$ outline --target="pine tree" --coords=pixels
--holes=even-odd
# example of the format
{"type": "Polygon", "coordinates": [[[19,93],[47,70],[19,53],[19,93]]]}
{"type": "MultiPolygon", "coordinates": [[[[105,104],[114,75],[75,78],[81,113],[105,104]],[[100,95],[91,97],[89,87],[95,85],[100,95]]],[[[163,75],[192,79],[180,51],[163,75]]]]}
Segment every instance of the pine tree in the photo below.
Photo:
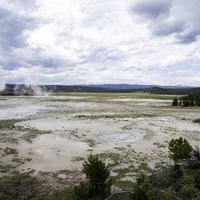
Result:
{"type": "Polygon", "coordinates": [[[190,106],[194,106],[194,101],[192,99],[189,104],[190,106]]]}
{"type": "Polygon", "coordinates": [[[189,102],[186,98],[183,102],[183,107],[189,107],[189,102]]]}
{"type": "Polygon", "coordinates": [[[174,98],[172,104],[172,106],[178,106],[178,102],[177,98],[174,98]]]}
{"type": "Polygon", "coordinates": [[[200,106],[200,97],[199,97],[196,102],[196,105],[199,106],[200,106]]]}
{"type": "Polygon", "coordinates": [[[75,186],[74,190],[78,198],[87,199],[92,198],[105,199],[106,196],[110,195],[110,193],[112,182],[110,178],[110,172],[108,168],[106,165],[98,155],[92,155],[92,154],[87,157],[87,162],[86,160],[83,164],[82,170],[84,174],[85,174],[88,181],[86,183],[82,182],[81,181],[80,186],[75,186]]]}
{"type": "Polygon", "coordinates": [[[191,154],[192,148],[187,140],[182,138],[181,136],[179,139],[172,139],[169,143],[169,157],[173,159],[175,163],[175,165],[178,161],[179,160],[183,160],[191,158],[191,154]]]}
{"type": "Polygon", "coordinates": [[[179,106],[182,106],[182,102],[180,97],[179,101],[180,99],[179,103],[179,106]]]}

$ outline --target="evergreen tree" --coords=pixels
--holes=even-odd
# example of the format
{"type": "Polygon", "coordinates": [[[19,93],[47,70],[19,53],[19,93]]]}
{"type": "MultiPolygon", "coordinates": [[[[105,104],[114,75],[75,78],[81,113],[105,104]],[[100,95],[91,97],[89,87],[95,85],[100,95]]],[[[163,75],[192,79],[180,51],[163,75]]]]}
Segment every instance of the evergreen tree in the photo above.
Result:
{"type": "Polygon", "coordinates": [[[194,106],[194,101],[192,99],[189,104],[190,106],[194,106]]]}
{"type": "Polygon", "coordinates": [[[172,106],[178,106],[178,102],[177,98],[174,98],[172,104],[172,106]]]}
{"type": "Polygon", "coordinates": [[[200,97],[199,97],[196,102],[196,105],[199,106],[200,106],[200,97]]]}
{"type": "Polygon", "coordinates": [[[179,101],[180,99],[179,103],[179,106],[182,106],[182,102],[180,97],[179,101]]]}
{"type": "Polygon", "coordinates": [[[134,189],[134,191],[131,195],[131,200],[148,200],[147,195],[149,184],[146,180],[146,176],[144,174],[140,174],[140,175],[137,179],[137,183],[134,189]]]}
{"type": "Polygon", "coordinates": [[[179,161],[177,160],[182,160],[191,158],[191,154],[192,148],[187,140],[182,138],[181,136],[179,139],[172,139],[169,143],[169,157],[173,159],[175,163],[175,164],[179,161]]]}
{"type": "Polygon", "coordinates": [[[106,165],[98,155],[94,155],[94,157],[92,154],[87,157],[87,162],[86,160],[83,164],[82,170],[88,180],[86,183],[82,182],[81,181],[80,186],[75,186],[74,188],[75,194],[76,194],[78,198],[85,199],[94,198],[101,199],[105,199],[106,196],[110,195],[110,193],[112,182],[110,178],[109,180],[110,175],[110,171],[106,165]]]}
{"type": "Polygon", "coordinates": [[[189,107],[189,102],[186,98],[184,101],[183,99],[183,107],[189,107]]]}

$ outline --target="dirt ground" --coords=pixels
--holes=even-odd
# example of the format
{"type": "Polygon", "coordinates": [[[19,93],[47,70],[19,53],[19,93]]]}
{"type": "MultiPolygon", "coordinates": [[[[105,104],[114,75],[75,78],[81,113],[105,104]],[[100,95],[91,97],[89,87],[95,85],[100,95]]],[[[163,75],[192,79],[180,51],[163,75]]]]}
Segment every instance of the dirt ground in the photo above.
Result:
{"type": "Polygon", "coordinates": [[[178,138],[181,136],[187,139],[193,147],[199,144],[200,134],[200,125],[197,123],[193,123],[193,119],[199,118],[200,107],[184,108],[171,106],[172,100],[141,99],[129,98],[125,96],[108,97],[82,96],[71,95],[73,96],[25,97],[0,97],[0,177],[11,176],[16,173],[23,174],[28,174],[37,179],[43,181],[46,185],[51,186],[57,189],[76,184],[85,178],[81,171],[83,163],[89,154],[99,154],[109,167],[116,186],[121,187],[130,187],[140,172],[149,173],[152,169],[158,169],[163,166],[172,164],[172,162],[168,157],[168,142],[173,138],[178,138]]]}

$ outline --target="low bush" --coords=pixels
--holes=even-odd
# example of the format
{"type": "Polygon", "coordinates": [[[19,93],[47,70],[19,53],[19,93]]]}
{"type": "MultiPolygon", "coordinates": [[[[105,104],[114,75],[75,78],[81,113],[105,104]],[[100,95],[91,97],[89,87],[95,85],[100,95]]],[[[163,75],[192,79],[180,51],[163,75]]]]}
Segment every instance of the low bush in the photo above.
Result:
{"type": "Polygon", "coordinates": [[[74,189],[75,195],[76,193],[77,198],[82,199],[93,199],[91,198],[100,199],[106,199],[104,198],[110,195],[112,180],[108,177],[110,177],[110,171],[109,171],[107,166],[106,165],[98,155],[92,155],[92,154],[87,157],[87,162],[86,160],[83,164],[82,170],[84,174],[85,174],[87,179],[86,182],[81,182],[79,186],[75,186],[74,189]]]}
{"type": "Polygon", "coordinates": [[[197,118],[192,121],[195,123],[200,123],[200,118],[197,118]]]}

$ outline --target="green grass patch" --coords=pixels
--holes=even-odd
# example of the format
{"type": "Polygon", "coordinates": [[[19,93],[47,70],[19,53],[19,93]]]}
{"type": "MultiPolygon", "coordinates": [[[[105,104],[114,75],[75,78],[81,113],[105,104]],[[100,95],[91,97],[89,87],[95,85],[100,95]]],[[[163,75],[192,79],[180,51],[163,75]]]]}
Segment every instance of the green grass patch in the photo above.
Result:
{"type": "Polygon", "coordinates": [[[51,96],[70,96],[85,97],[89,96],[96,97],[113,97],[122,98],[145,99],[153,99],[168,100],[172,100],[176,97],[177,98],[181,97],[181,95],[164,95],[158,94],[140,93],[92,93],[94,92],[88,93],[83,92],[79,93],[65,92],[59,92],[57,93],[51,93],[51,96]]]}
{"type": "Polygon", "coordinates": [[[124,177],[126,173],[132,172],[131,171],[132,168],[128,168],[130,167],[126,168],[122,168],[113,170],[113,172],[117,172],[120,177],[124,177]]]}
{"type": "Polygon", "coordinates": [[[119,181],[117,182],[117,186],[118,186],[123,189],[125,190],[132,189],[135,187],[136,183],[135,183],[131,181],[127,180],[128,181],[119,181]]]}
{"type": "Polygon", "coordinates": [[[72,200],[76,199],[76,196],[74,192],[73,193],[73,188],[71,187],[69,188],[67,188],[61,191],[57,190],[59,191],[54,191],[52,195],[48,196],[48,200],[64,200],[64,199],[68,200],[72,200]]]}
{"type": "Polygon", "coordinates": [[[145,163],[140,163],[140,165],[138,167],[139,172],[141,170],[145,170],[143,171],[150,172],[151,171],[147,164],[145,163]]]}
{"type": "Polygon", "coordinates": [[[48,99],[43,101],[54,102],[65,102],[74,101],[74,99],[48,99]]]}
{"type": "Polygon", "coordinates": [[[88,146],[92,147],[96,146],[96,144],[94,140],[92,139],[86,139],[82,141],[85,142],[86,142],[88,146]]]}
{"type": "MultiPolygon", "coordinates": [[[[78,119],[76,118],[84,120],[89,119],[100,119],[104,118],[107,119],[111,119],[120,118],[118,119],[127,118],[133,118],[131,119],[136,118],[142,117],[146,118],[144,117],[149,118],[155,117],[158,115],[154,114],[139,113],[135,114],[116,114],[112,115],[114,114],[108,115],[78,115],[73,118],[78,119]]],[[[130,130],[129,128],[131,127],[126,126],[128,127],[125,127],[126,130],[130,130]]]]}

